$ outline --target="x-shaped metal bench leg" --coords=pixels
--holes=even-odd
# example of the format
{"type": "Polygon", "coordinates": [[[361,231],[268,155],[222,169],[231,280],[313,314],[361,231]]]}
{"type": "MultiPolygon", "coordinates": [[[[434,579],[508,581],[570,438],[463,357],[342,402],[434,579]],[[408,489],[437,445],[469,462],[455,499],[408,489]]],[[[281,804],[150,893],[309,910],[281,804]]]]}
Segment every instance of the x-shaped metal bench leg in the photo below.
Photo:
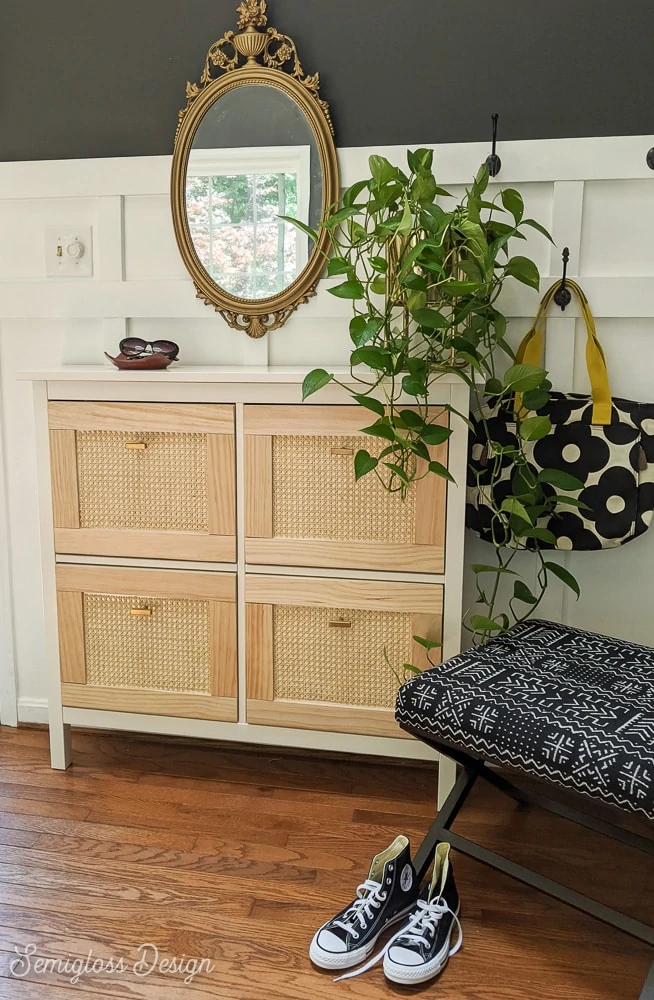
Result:
{"type": "Polygon", "coordinates": [[[653,963],[646,983],[640,996],[640,1000],[654,1000],[654,963],[653,963]]]}
{"type": "MultiPolygon", "coordinates": [[[[440,842],[447,842],[458,851],[475,859],[649,944],[654,946],[654,926],[647,925],[506,858],[453,832],[451,828],[476,781],[481,778],[521,804],[538,806],[620,842],[649,854],[654,854],[654,842],[652,838],[639,836],[568,806],[552,801],[541,795],[518,787],[487,767],[485,762],[421,737],[429,745],[452,756],[463,767],[460,776],[433,823],[416,855],[415,867],[420,879],[424,877],[433,858],[436,845],[440,842]]],[[[654,1000],[654,983],[648,984],[641,1000],[654,1000]]]]}

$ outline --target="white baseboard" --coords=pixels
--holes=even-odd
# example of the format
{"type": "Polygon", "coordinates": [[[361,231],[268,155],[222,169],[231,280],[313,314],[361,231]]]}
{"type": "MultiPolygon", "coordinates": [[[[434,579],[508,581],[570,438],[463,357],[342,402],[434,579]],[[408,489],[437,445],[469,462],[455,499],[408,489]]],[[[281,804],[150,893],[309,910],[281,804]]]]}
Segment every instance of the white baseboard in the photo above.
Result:
{"type": "Polygon", "coordinates": [[[18,698],[18,723],[28,723],[47,724],[48,720],[48,704],[47,699],[27,698],[18,698]]]}

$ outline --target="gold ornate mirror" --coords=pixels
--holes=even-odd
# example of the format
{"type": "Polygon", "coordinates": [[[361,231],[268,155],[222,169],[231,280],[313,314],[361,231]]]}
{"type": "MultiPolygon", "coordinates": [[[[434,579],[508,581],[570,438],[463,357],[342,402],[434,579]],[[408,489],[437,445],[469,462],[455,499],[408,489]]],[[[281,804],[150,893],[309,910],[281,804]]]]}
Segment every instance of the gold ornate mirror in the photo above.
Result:
{"type": "Polygon", "coordinates": [[[295,225],[282,221],[283,216],[292,217],[315,231],[339,196],[338,166],[328,105],[320,98],[318,74],[305,75],[293,39],[268,26],[266,0],[244,0],[238,8],[238,32],[229,31],[210,48],[199,84],[187,84],[187,105],[180,113],[175,141],[172,176],[172,211],[177,244],[200,297],[219,311],[229,325],[255,338],[282,326],[296,308],[314,295],[324,264],[328,235],[323,231],[317,245],[295,225]]]}

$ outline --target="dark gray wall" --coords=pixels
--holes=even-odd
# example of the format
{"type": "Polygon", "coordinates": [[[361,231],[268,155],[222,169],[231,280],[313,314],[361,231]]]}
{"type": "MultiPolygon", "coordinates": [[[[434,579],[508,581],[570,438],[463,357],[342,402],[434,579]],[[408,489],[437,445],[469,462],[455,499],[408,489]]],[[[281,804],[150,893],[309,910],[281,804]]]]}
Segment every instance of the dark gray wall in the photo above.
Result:
{"type": "MultiPolygon", "coordinates": [[[[339,146],[476,140],[487,137],[491,112],[501,113],[501,137],[508,139],[648,133],[654,130],[654,109],[650,98],[654,12],[652,0],[422,0],[270,0],[270,22],[296,39],[305,70],[321,72],[324,96],[332,104],[339,146]]],[[[235,25],[234,0],[0,0],[0,160],[161,154],[170,152],[178,108],[184,103],[185,81],[198,79],[209,44],[235,25]]]]}

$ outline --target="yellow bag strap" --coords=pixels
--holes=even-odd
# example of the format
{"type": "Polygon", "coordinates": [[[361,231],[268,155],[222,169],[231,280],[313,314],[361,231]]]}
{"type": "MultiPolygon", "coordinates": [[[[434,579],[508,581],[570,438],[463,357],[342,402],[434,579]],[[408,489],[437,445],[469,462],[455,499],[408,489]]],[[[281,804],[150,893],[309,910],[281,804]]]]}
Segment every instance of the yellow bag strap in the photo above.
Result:
{"type": "MultiPolygon", "coordinates": [[[[597,335],[595,324],[588,301],[581,287],[574,280],[567,279],[566,285],[577,297],[580,303],[587,330],[586,361],[591,385],[593,404],[592,424],[597,425],[607,425],[611,423],[612,405],[611,391],[605,356],[597,335]]],[[[548,309],[562,282],[557,282],[547,291],[542,300],[534,323],[520,345],[516,354],[516,363],[541,367],[544,353],[544,331],[548,309]]],[[[518,415],[522,409],[521,397],[516,394],[515,411],[518,415]]]]}

